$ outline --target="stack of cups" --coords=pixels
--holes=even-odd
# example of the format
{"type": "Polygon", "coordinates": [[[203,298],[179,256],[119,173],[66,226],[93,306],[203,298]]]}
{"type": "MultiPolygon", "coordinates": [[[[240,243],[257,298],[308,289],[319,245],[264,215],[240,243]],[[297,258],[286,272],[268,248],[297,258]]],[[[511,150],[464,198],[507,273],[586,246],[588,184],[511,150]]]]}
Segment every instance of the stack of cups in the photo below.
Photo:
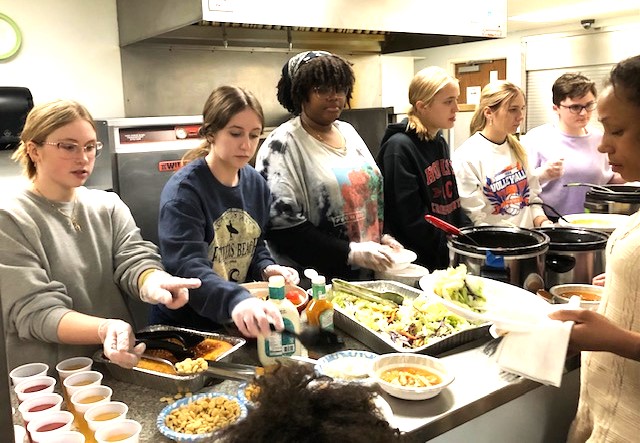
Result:
{"type": "MultiPolygon", "coordinates": [[[[88,386],[83,386],[74,392],[70,394],[77,426],[79,431],[84,435],[87,442],[94,442],[94,434],[89,428],[87,422],[83,416],[92,406],[110,402],[111,400],[112,391],[110,387],[101,385],[90,385],[88,386]]],[[[80,377],[80,374],[75,375],[80,377]]]]}
{"type": "Polygon", "coordinates": [[[64,382],[66,378],[75,373],[87,371],[91,370],[92,363],[92,359],[87,357],[72,357],[59,362],[56,366],[56,370],[61,384],[63,396],[68,408],[70,404],[70,398],[64,386],[64,382]]]}

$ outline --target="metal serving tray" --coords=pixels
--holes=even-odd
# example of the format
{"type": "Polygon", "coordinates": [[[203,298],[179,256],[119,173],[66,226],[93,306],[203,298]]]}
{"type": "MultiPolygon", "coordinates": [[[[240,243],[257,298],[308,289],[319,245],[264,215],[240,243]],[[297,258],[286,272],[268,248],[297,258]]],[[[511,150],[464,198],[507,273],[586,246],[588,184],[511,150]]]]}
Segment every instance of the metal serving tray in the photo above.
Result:
{"type": "MultiPolygon", "coordinates": [[[[93,355],[93,359],[96,363],[104,365],[115,379],[149,388],[172,393],[195,392],[203,388],[207,380],[207,376],[203,374],[195,374],[186,376],[166,374],[160,373],[146,369],[135,367],[132,369],[123,368],[113,363],[104,357],[100,349],[93,355]]],[[[142,329],[140,332],[170,331],[183,332],[203,336],[201,337],[224,341],[229,343],[233,346],[229,350],[219,356],[216,361],[224,359],[229,360],[232,354],[245,344],[246,340],[242,338],[210,332],[206,332],[185,328],[162,325],[153,325],[142,329]]]]}
{"type": "MultiPolygon", "coordinates": [[[[357,339],[378,353],[402,352],[427,354],[434,356],[445,352],[464,344],[486,336],[490,325],[485,324],[457,332],[453,334],[435,340],[426,345],[411,349],[394,342],[388,335],[377,332],[363,325],[348,315],[339,307],[334,305],[334,322],[335,326],[357,339]]],[[[400,294],[409,299],[414,299],[423,293],[419,290],[395,281],[379,280],[378,281],[352,282],[354,284],[378,291],[392,291],[400,294]]]]}

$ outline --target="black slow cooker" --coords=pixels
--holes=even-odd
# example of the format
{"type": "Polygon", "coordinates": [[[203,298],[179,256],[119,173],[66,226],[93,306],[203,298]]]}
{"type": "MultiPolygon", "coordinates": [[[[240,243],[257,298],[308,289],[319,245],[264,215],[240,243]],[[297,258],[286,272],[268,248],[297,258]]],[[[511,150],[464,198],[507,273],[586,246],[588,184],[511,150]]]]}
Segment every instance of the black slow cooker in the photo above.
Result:
{"type": "Polygon", "coordinates": [[[621,214],[630,215],[636,212],[640,209],[640,186],[624,185],[607,185],[603,187],[612,191],[608,192],[603,189],[592,188],[586,193],[584,208],[591,212],[600,213],[621,214]]]}
{"type": "Polygon", "coordinates": [[[549,247],[545,258],[544,277],[544,282],[547,289],[560,284],[574,284],[582,283],[591,284],[593,277],[605,271],[605,251],[608,235],[602,232],[584,229],[565,227],[538,228],[550,238],[549,247]]]}

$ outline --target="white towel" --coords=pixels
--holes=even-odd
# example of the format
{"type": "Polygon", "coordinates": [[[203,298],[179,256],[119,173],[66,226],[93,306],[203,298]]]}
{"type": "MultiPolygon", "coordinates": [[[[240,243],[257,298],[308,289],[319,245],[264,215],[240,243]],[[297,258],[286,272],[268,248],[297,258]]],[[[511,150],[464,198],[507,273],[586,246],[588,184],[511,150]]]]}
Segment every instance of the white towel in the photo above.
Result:
{"type": "MultiPolygon", "coordinates": [[[[564,322],[553,320],[548,317],[549,310],[545,309],[532,316],[537,319],[531,322],[529,330],[509,331],[501,328],[501,332],[507,332],[498,346],[496,352],[497,363],[504,370],[533,380],[548,385],[559,387],[561,384],[571,331],[574,322],[564,322]]],[[[579,297],[567,304],[553,306],[559,309],[579,309],[579,297]]]]}

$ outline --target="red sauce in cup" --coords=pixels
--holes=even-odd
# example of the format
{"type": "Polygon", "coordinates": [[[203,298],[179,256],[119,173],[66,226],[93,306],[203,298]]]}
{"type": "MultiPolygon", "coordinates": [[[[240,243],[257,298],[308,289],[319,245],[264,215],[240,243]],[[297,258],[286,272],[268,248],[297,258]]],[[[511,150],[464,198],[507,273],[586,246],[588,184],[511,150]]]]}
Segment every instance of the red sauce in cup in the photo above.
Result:
{"type": "Polygon", "coordinates": [[[43,385],[37,385],[26,388],[22,391],[25,393],[31,393],[35,392],[40,391],[49,387],[49,385],[41,384],[43,385]]]}
{"type": "Polygon", "coordinates": [[[37,432],[45,432],[52,431],[56,429],[58,429],[66,425],[66,423],[62,422],[56,422],[52,423],[49,423],[44,425],[37,429],[37,432]]]}
{"type": "Polygon", "coordinates": [[[46,410],[55,406],[55,404],[43,404],[32,407],[27,411],[29,412],[37,412],[41,411],[46,410]]]}

